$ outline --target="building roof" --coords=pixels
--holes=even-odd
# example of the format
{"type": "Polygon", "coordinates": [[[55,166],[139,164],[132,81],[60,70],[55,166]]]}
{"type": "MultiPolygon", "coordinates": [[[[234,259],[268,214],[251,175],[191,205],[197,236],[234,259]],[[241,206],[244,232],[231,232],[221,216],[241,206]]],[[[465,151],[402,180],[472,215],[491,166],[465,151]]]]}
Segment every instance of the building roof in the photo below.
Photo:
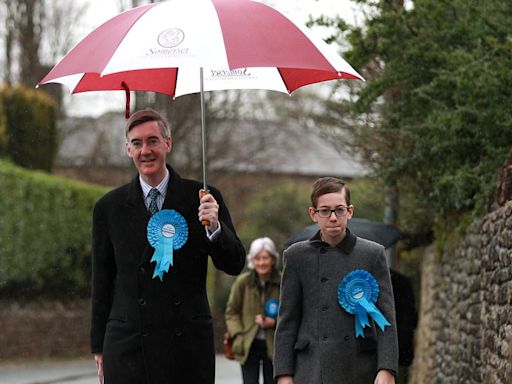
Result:
{"type": "MultiPolygon", "coordinates": [[[[327,175],[348,178],[357,178],[367,174],[368,170],[362,163],[347,153],[338,151],[333,144],[308,128],[290,124],[283,126],[273,122],[265,121],[224,120],[207,125],[208,134],[209,156],[208,163],[209,169],[219,171],[224,170],[244,172],[263,172],[307,176],[318,176],[327,175]]],[[[132,161],[126,156],[124,134],[125,118],[120,112],[110,112],[97,118],[67,118],[61,122],[62,140],[57,157],[57,164],[77,167],[98,164],[107,164],[117,166],[127,166],[132,161]]],[[[181,146],[179,142],[174,144],[173,164],[179,169],[179,158],[186,162],[190,144],[181,146]]]]}

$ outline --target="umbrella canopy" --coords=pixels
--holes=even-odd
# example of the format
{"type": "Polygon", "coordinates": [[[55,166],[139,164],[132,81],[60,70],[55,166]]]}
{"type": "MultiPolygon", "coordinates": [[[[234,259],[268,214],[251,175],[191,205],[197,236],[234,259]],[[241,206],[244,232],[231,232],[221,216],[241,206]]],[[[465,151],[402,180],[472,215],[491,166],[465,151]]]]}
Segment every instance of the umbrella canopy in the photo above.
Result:
{"type": "Polygon", "coordinates": [[[358,73],[326,43],[316,37],[306,28],[294,23],[275,9],[257,1],[247,0],[172,0],[164,2],[148,4],[124,12],[107,21],[83,39],[41,80],[40,84],[55,82],[65,84],[75,93],[97,90],[126,90],[123,81],[130,90],[159,92],[174,96],[190,93],[200,92],[200,68],[204,69],[204,90],[233,89],[268,89],[286,92],[291,92],[302,86],[322,81],[342,78],[363,79],[358,73]]]}
{"type": "MultiPolygon", "coordinates": [[[[399,240],[405,238],[405,233],[393,225],[363,219],[353,218],[348,221],[347,226],[352,233],[359,237],[374,241],[388,248],[394,244],[399,240]]],[[[286,245],[287,246],[300,241],[307,240],[314,236],[320,228],[317,224],[313,224],[306,227],[297,232],[288,238],[286,245]]]]}
{"type": "Polygon", "coordinates": [[[254,0],[171,0],[141,6],[117,15],[93,31],[81,41],[43,78],[39,84],[56,82],[67,85],[73,93],[107,90],[125,90],[129,106],[129,91],[152,91],[175,96],[201,92],[202,139],[203,147],[203,183],[206,190],[204,91],[227,89],[267,89],[290,93],[302,86],[333,79],[363,79],[350,65],[322,40],[316,37],[306,28],[295,23],[273,8],[254,0]]]}

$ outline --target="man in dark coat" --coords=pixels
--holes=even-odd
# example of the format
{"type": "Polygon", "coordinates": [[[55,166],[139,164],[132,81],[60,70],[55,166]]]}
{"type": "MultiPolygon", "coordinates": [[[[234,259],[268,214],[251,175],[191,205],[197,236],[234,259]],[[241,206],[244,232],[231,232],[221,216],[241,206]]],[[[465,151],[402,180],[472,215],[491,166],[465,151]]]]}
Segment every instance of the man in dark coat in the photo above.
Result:
{"type": "Polygon", "coordinates": [[[217,268],[233,275],[239,274],[245,264],[245,251],[235,232],[229,213],[218,190],[212,188],[209,194],[200,197],[201,183],[183,179],[170,167],[166,165],[166,156],[173,146],[167,121],[154,110],[143,110],[133,114],[126,124],[126,145],[128,156],[132,158],[139,173],[131,182],[108,193],[96,203],[93,214],[91,347],[97,363],[99,379],[107,384],[193,384],[214,384],[215,363],[212,320],[206,293],[207,260],[209,255],[217,268]],[[173,262],[167,271],[155,270],[156,263],[151,261],[156,249],[148,241],[152,234],[164,237],[178,236],[171,243],[173,262]],[[151,215],[160,210],[158,214],[171,213],[172,220],[179,220],[165,224],[170,231],[152,232],[148,226],[151,215]]]}

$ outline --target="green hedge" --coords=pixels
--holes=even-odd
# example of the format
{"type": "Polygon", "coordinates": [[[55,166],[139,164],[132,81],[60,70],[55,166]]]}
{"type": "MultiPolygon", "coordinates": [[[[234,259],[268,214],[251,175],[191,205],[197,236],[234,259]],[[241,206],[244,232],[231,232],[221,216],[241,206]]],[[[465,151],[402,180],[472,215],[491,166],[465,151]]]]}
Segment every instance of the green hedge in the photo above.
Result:
{"type": "Polygon", "coordinates": [[[39,172],[28,171],[4,161],[0,161],[0,268],[0,298],[32,299],[42,297],[81,297],[89,295],[90,247],[90,234],[93,203],[106,192],[105,188],[69,180],[39,172]]]}
{"type": "Polygon", "coordinates": [[[31,169],[37,169],[51,171],[58,147],[57,120],[57,105],[51,97],[42,92],[26,88],[22,86],[4,87],[0,89],[0,104],[3,104],[3,112],[5,116],[7,146],[2,145],[2,122],[0,117],[0,156],[10,158],[15,164],[31,169]]]}

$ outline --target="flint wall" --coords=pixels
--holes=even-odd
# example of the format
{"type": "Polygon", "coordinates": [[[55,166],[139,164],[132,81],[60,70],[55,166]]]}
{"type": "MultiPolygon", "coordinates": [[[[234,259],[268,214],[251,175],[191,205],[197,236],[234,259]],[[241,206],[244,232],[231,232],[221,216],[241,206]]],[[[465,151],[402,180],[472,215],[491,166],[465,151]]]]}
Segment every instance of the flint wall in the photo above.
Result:
{"type": "Polygon", "coordinates": [[[469,384],[512,384],[512,200],[507,204],[474,223],[468,228],[464,237],[456,245],[439,252],[432,247],[426,253],[422,268],[422,277],[420,319],[416,337],[416,355],[409,383],[442,384],[460,383],[469,384]]]}

